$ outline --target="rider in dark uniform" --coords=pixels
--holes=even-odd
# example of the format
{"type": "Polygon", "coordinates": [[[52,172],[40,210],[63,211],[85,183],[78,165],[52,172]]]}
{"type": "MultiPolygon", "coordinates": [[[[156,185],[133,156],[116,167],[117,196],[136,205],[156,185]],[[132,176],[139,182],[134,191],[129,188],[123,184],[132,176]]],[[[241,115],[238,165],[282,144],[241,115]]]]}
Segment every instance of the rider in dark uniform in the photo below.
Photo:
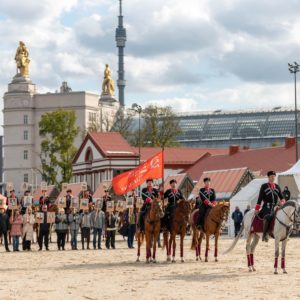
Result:
{"type": "Polygon", "coordinates": [[[109,194],[109,190],[107,189],[103,192],[105,192],[105,196],[104,194],[103,199],[102,210],[105,214],[107,210],[107,203],[108,201],[112,201],[112,197],[109,194]]]}
{"type": "Polygon", "coordinates": [[[206,213],[208,208],[216,205],[216,197],[215,190],[210,187],[211,179],[207,177],[203,179],[204,184],[204,188],[199,189],[199,195],[196,200],[196,204],[198,200],[199,201],[197,205],[199,209],[199,213],[197,222],[197,226],[200,230],[204,230],[204,221],[206,213]]]}
{"type": "Polygon", "coordinates": [[[262,184],[259,195],[255,210],[256,215],[257,215],[264,220],[263,232],[263,236],[262,240],[266,242],[268,241],[268,232],[270,223],[274,216],[274,212],[278,207],[280,205],[285,203],[285,201],[280,188],[279,185],[275,184],[276,173],[274,171],[270,171],[267,173],[268,179],[268,183],[262,184]]]}
{"type": "Polygon", "coordinates": [[[153,179],[147,179],[146,182],[147,183],[147,187],[143,188],[142,191],[142,198],[144,201],[144,203],[140,211],[139,221],[139,225],[140,231],[144,231],[144,218],[146,214],[148,208],[151,204],[151,200],[155,198],[158,198],[159,191],[155,188],[153,186],[153,179]]]}
{"type": "Polygon", "coordinates": [[[170,182],[170,184],[171,188],[167,190],[164,194],[164,199],[166,199],[169,201],[168,202],[165,209],[165,218],[167,229],[170,230],[170,222],[177,204],[179,200],[184,200],[184,197],[182,193],[179,189],[176,188],[177,182],[175,179],[171,179],[170,182]]]}

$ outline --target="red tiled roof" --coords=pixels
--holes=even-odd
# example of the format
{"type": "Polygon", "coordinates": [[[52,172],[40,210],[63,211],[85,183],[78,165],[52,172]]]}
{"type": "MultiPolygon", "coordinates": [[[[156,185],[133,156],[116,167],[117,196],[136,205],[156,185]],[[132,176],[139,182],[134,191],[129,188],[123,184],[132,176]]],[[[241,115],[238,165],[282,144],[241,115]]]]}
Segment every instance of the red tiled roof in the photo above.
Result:
{"type": "Polygon", "coordinates": [[[75,163],[88,140],[91,140],[92,142],[102,155],[106,157],[132,157],[137,158],[138,154],[134,147],[130,146],[128,142],[124,139],[120,133],[116,132],[93,132],[87,134],[85,138],[77,152],[72,162],[75,163]]]}
{"type": "Polygon", "coordinates": [[[199,180],[195,186],[192,192],[192,194],[196,195],[199,193],[199,189],[204,186],[203,185],[203,180],[206,176],[211,178],[212,189],[213,187],[215,189],[217,193],[225,193],[232,194],[236,189],[239,183],[245,174],[248,170],[247,168],[239,168],[237,169],[233,169],[219,170],[209,171],[203,172],[199,180]]]}
{"type": "Polygon", "coordinates": [[[57,198],[60,198],[66,196],[66,190],[71,189],[72,191],[72,195],[75,197],[79,197],[79,196],[82,191],[81,183],[71,183],[69,184],[68,184],[66,189],[61,191],[58,196],[57,198]]]}
{"type": "MultiPolygon", "coordinates": [[[[40,198],[43,194],[41,188],[38,188],[38,189],[34,191],[33,195],[32,195],[34,200],[39,200],[40,198]]],[[[55,185],[49,185],[47,188],[46,195],[50,197],[53,192],[54,192],[56,188],[55,185]]]]}
{"type": "MultiPolygon", "coordinates": [[[[180,165],[189,165],[193,164],[200,159],[206,156],[213,155],[219,155],[227,153],[228,149],[201,148],[175,148],[177,147],[171,148],[168,147],[164,149],[164,158],[165,164],[180,165]]],[[[151,147],[141,147],[141,161],[144,161],[150,158],[156,154],[161,151],[161,148],[151,147]]],[[[138,148],[134,149],[138,152],[138,148]]]]}
{"type": "Polygon", "coordinates": [[[107,156],[134,156],[138,155],[134,147],[130,146],[128,142],[124,139],[120,133],[116,132],[94,132],[89,134],[89,135],[94,142],[99,146],[102,151],[107,156]]]}
{"type": "Polygon", "coordinates": [[[232,155],[219,155],[207,157],[197,162],[185,171],[195,180],[199,180],[199,179],[204,171],[208,171],[222,169],[241,168],[245,167],[249,168],[253,172],[257,172],[264,176],[266,175],[269,170],[273,170],[277,172],[285,171],[291,167],[295,162],[295,147],[286,148],[284,147],[274,147],[270,148],[266,148],[245,150],[232,155]]]}
{"type": "Polygon", "coordinates": [[[105,181],[101,183],[100,183],[93,195],[93,198],[99,198],[103,197],[106,189],[110,189],[111,187],[111,181],[105,181]]]}

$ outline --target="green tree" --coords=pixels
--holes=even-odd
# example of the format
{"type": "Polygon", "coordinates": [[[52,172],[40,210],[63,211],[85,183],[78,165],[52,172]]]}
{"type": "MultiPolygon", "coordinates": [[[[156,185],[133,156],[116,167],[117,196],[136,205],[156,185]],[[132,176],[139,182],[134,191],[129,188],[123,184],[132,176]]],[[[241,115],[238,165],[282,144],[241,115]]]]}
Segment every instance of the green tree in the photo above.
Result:
{"type": "MultiPolygon", "coordinates": [[[[141,146],[156,147],[176,147],[180,145],[176,139],[182,132],[175,114],[170,107],[160,107],[155,105],[151,105],[146,107],[143,111],[142,116],[143,120],[141,128],[141,146]]],[[[138,133],[135,132],[134,136],[136,141],[135,145],[139,145],[138,133]]]]}
{"type": "Polygon", "coordinates": [[[58,185],[62,182],[70,182],[72,175],[72,162],[77,150],[74,145],[74,141],[80,129],[75,126],[76,118],[74,111],[63,111],[62,109],[42,115],[39,125],[39,133],[42,138],[41,145],[41,151],[40,156],[42,165],[42,169],[41,171],[44,182],[45,181],[49,184],[53,184],[58,185]]]}

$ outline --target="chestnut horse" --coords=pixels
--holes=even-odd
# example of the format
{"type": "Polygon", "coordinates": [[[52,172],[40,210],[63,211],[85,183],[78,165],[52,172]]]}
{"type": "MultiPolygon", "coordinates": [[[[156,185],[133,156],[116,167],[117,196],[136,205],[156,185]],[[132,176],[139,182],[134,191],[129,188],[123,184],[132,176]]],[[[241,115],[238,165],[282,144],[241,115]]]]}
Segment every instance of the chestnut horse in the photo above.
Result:
{"type": "Polygon", "coordinates": [[[201,260],[201,246],[202,240],[205,236],[206,241],[205,262],[208,262],[209,242],[210,235],[214,235],[215,241],[215,251],[214,255],[216,263],[218,261],[217,256],[218,258],[218,239],[223,225],[228,218],[229,206],[227,203],[223,202],[214,207],[210,208],[207,213],[205,219],[204,231],[198,229],[195,223],[195,216],[199,212],[196,210],[192,213],[190,221],[192,225],[193,232],[192,245],[191,249],[195,249],[196,253],[196,260],[201,260]]]}
{"type": "Polygon", "coordinates": [[[167,255],[167,261],[171,261],[171,250],[173,244],[172,263],[176,262],[175,260],[176,246],[176,235],[179,234],[180,236],[180,252],[181,262],[184,262],[183,252],[184,246],[183,248],[184,239],[189,221],[189,217],[191,210],[190,202],[186,200],[182,200],[178,202],[178,203],[174,211],[170,226],[170,239],[169,236],[169,231],[165,231],[163,234],[164,239],[163,248],[166,247],[167,255]]]}
{"type": "Polygon", "coordinates": [[[145,231],[143,232],[138,229],[137,237],[138,245],[137,262],[141,261],[140,260],[140,249],[145,236],[146,240],[146,264],[151,262],[156,263],[156,246],[158,238],[160,231],[161,224],[161,220],[163,213],[159,203],[157,199],[153,199],[151,202],[151,206],[147,210],[144,221],[144,225],[145,231]],[[153,248],[152,259],[151,256],[151,249],[153,248]]]}

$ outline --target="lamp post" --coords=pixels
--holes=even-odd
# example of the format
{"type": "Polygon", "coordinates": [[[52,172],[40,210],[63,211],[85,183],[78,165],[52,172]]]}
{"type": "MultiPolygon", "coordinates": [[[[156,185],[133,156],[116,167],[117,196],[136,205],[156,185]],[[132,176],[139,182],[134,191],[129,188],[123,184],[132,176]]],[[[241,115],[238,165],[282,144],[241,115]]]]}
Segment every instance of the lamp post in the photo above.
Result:
{"type": "Polygon", "coordinates": [[[288,63],[288,65],[290,73],[294,74],[294,86],[295,92],[294,90],[295,98],[295,132],[296,150],[296,162],[298,162],[298,157],[299,159],[298,152],[298,118],[297,101],[297,97],[296,80],[296,75],[298,71],[299,73],[299,67],[300,67],[297,62],[293,62],[295,63],[293,64],[288,63]]]}
{"type": "Polygon", "coordinates": [[[143,110],[141,106],[136,103],[134,103],[133,105],[132,103],[132,108],[137,114],[138,112],[138,138],[139,154],[139,165],[141,161],[141,114],[143,110]]]}

